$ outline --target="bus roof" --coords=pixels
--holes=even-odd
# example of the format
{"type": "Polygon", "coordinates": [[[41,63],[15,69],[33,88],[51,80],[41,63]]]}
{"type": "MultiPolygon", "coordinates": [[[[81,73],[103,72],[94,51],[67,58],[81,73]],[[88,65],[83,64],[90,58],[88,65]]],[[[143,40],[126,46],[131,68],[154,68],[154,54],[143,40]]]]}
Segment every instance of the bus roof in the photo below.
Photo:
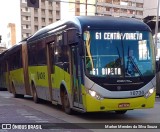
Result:
{"type": "Polygon", "coordinates": [[[77,16],[70,18],[66,20],[61,20],[51,24],[43,28],[36,32],[33,36],[28,39],[28,41],[31,41],[42,37],[42,35],[43,35],[54,29],[59,28],[65,25],[66,25],[66,29],[72,27],[77,27],[77,28],[81,34],[82,32],[82,31],[87,29],[89,27],[93,29],[106,29],[111,30],[128,31],[151,31],[148,25],[139,20],[133,18],[117,17],[107,16],[77,16]]]}
{"type": "Polygon", "coordinates": [[[0,61],[3,60],[4,57],[7,51],[6,49],[5,51],[3,51],[0,55],[0,61]]]}
{"type": "Polygon", "coordinates": [[[16,45],[12,46],[9,50],[8,48],[8,51],[7,51],[5,56],[7,57],[14,53],[15,52],[20,49],[21,45],[14,44],[16,45]]]}
{"type": "Polygon", "coordinates": [[[103,29],[118,30],[123,31],[127,30],[128,32],[128,30],[133,31],[137,31],[141,30],[146,31],[150,31],[150,29],[148,25],[137,19],[133,18],[120,17],[104,16],[89,16],[91,17],[81,16],[83,17],[78,17],[79,20],[82,26],[83,27],[85,28],[86,26],[90,26],[90,28],[99,29],[103,29]]]}
{"type": "Polygon", "coordinates": [[[26,39],[23,40],[15,44],[10,48],[7,50],[6,55],[7,56],[8,56],[14,53],[22,47],[22,44],[26,42],[26,39]]]}

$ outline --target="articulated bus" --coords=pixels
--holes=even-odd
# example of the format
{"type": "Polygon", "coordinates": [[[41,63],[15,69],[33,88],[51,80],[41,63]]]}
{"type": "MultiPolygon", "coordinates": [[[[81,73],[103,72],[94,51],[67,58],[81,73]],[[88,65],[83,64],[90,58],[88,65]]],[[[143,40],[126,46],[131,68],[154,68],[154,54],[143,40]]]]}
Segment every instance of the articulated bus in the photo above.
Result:
{"type": "Polygon", "coordinates": [[[8,91],[13,93],[14,97],[24,97],[24,95],[31,95],[31,92],[28,85],[29,85],[28,70],[27,63],[28,59],[27,58],[26,42],[25,40],[15,45],[7,51],[7,52],[4,57],[5,58],[6,68],[6,82],[8,90],[8,91]]]}
{"type": "Polygon", "coordinates": [[[160,98],[160,59],[157,59],[156,62],[156,96],[157,94],[160,98]]]}
{"type": "Polygon", "coordinates": [[[6,77],[6,73],[5,75],[6,71],[6,65],[4,61],[4,56],[6,52],[5,50],[4,52],[0,54],[0,91],[3,90],[7,90],[6,77]]]}
{"type": "Polygon", "coordinates": [[[58,21],[39,30],[32,36],[26,40],[24,48],[22,48],[23,44],[19,44],[21,51],[15,50],[15,56],[12,55],[13,51],[14,50],[8,51],[9,64],[10,80],[15,95],[20,94],[20,95],[27,94],[33,96],[33,100],[37,102],[41,99],[50,101],[56,105],[62,105],[65,112],[69,114],[73,111],[86,112],[97,112],[114,111],[119,114],[124,114],[128,110],[150,108],[154,107],[156,90],[155,67],[155,57],[153,40],[150,28],[142,22],[133,18],[120,18],[100,16],[78,16],[71,19],[58,21]],[[15,63],[21,64],[17,68],[13,68],[15,63]],[[11,60],[17,58],[20,60],[15,61],[11,60]]]}

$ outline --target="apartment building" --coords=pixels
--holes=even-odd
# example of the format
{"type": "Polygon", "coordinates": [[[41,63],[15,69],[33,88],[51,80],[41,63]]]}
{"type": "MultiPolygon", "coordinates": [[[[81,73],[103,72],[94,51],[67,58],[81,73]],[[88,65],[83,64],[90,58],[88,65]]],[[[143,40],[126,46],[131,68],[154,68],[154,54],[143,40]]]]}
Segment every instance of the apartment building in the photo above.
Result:
{"type": "Polygon", "coordinates": [[[95,15],[95,0],[68,0],[68,5],[69,3],[68,10],[68,14],[71,16],[78,16],[82,15],[80,16],[89,15],[95,15]]]}
{"type": "Polygon", "coordinates": [[[119,16],[130,17],[134,17],[140,19],[144,18],[143,17],[143,10],[144,0],[67,0],[70,2],[69,5],[69,13],[73,15],[97,15],[114,16],[119,16]],[[74,2],[76,3],[71,3],[74,2]]]}
{"type": "Polygon", "coordinates": [[[21,38],[23,39],[28,37],[33,34],[38,30],[41,28],[46,26],[60,19],[61,18],[60,11],[60,2],[53,2],[46,0],[39,0],[39,8],[27,7],[27,0],[19,0],[21,1],[20,5],[21,9],[20,13],[21,19],[21,38]]]}
{"type": "Polygon", "coordinates": [[[144,18],[143,17],[143,10],[144,0],[97,0],[96,7],[96,14],[99,15],[103,15],[116,16],[133,17],[140,19],[144,18]]]}
{"type": "MultiPolygon", "coordinates": [[[[156,16],[157,14],[158,0],[152,0],[152,3],[151,0],[144,0],[144,11],[143,16],[144,18],[148,16],[156,16]]],[[[159,5],[159,7],[160,7],[160,6],[159,5]]],[[[160,13],[159,14],[160,16],[160,13]]]]}
{"type": "Polygon", "coordinates": [[[43,27],[60,19],[66,18],[70,16],[87,15],[104,15],[119,16],[134,17],[141,19],[143,18],[144,12],[143,14],[144,5],[144,1],[147,1],[145,0],[58,0],[53,1],[51,0],[39,0],[39,8],[27,7],[27,0],[15,0],[15,2],[18,1],[19,5],[16,9],[17,14],[19,17],[18,23],[14,23],[16,24],[16,38],[17,42],[16,43],[25,38],[33,34],[38,30],[43,27]],[[62,6],[63,3],[63,8],[62,6]]]}

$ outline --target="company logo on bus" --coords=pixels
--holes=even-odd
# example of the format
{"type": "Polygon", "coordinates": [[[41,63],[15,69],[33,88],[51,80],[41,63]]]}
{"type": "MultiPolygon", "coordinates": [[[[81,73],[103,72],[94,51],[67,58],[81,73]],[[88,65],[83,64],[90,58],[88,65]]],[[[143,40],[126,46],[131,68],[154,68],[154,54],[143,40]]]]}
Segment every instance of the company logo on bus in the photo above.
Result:
{"type": "Polygon", "coordinates": [[[117,86],[117,90],[120,91],[122,89],[121,86],[117,86]]]}

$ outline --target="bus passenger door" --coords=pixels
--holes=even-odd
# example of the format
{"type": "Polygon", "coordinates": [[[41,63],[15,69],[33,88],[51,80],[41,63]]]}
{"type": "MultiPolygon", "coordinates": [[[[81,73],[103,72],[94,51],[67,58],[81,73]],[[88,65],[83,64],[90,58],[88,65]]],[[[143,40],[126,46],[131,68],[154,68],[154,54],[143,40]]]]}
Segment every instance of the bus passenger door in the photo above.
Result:
{"type": "Polygon", "coordinates": [[[81,81],[82,82],[81,80],[82,78],[81,74],[82,70],[81,72],[80,61],[80,57],[78,51],[78,45],[71,45],[71,73],[72,77],[71,75],[72,86],[73,102],[73,106],[80,108],[83,108],[82,99],[81,81]]]}
{"type": "Polygon", "coordinates": [[[53,89],[54,85],[53,87],[54,81],[54,64],[53,66],[54,62],[52,61],[54,61],[53,57],[54,59],[54,51],[55,43],[54,39],[55,40],[54,36],[48,36],[50,37],[46,38],[47,48],[47,62],[48,76],[48,81],[49,87],[47,95],[51,98],[48,100],[53,101],[54,99],[53,93],[54,95],[53,89]]]}

